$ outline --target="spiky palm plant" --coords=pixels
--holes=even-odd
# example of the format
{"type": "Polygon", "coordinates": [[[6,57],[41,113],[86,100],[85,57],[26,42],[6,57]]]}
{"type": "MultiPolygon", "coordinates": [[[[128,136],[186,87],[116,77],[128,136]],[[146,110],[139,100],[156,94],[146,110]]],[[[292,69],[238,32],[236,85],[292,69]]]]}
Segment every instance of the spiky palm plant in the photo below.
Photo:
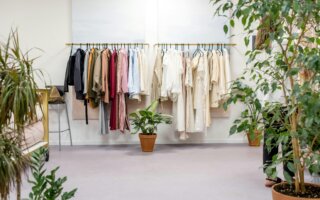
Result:
{"type": "Polygon", "coordinates": [[[20,199],[20,195],[21,173],[25,170],[29,163],[29,160],[23,156],[21,148],[24,140],[23,132],[25,124],[34,119],[36,112],[36,105],[38,101],[36,90],[37,87],[34,79],[32,66],[34,59],[30,59],[28,55],[29,51],[23,53],[20,47],[18,36],[18,32],[12,30],[6,42],[0,44],[0,195],[1,199],[7,199],[10,191],[12,187],[16,187],[17,193],[17,199],[20,199]]]}

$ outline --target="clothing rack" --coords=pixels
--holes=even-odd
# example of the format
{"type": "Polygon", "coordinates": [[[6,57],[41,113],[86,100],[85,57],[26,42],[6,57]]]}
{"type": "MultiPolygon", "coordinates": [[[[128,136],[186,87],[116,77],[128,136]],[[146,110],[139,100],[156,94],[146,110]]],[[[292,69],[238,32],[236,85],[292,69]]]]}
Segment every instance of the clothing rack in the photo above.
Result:
{"type": "Polygon", "coordinates": [[[90,45],[91,46],[97,46],[101,45],[104,46],[108,45],[115,46],[149,46],[149,44],[147,43],[67,43],[64,45],[71,46],[82,46],[82,45],[86,46],[90,45]]]}
{"type": "Polygon", "coordinates": [[[236,44],[234,43],[157,43],[153,45],[156,46],[171,46],[169,45],[178,46],[236,46],[236,44]]]}

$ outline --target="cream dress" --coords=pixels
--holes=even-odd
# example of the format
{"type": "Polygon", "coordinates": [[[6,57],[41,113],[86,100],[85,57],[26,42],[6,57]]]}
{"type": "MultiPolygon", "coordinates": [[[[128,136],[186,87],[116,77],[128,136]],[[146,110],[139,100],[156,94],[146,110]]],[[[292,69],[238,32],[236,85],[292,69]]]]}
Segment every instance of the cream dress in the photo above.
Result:
{"type": "Polygon", "coordinates": [[[195,131],[198,132],[203,132],[206,123],[205,118],[205,113],[206,101],[205,97],[204,76],[205,71],[204,56],[199,53],[197,53],[192,60],[192,64],[195,71],[194,72],[194,91],[193,95],[195,114],[195,131]]]}
{"type": "Polygon", "coordinates": [[[194,117],[193,100],[193,70],[190,58],[186,58],[186,71],[185,78],[186,96],[186,132],[195,132],[195,121],[194,117]]]}
{"type": "Polygon", "coordinates": [[[217,51],[212,51],[211,67],[210,80],[211,87],[210,96],[210,107],[214,108],[218,108],[219,106],[220,97],[219,92],[219,83],[220,67],[219,62],[220,64],[220,59],[216,52],[217,51]]]}

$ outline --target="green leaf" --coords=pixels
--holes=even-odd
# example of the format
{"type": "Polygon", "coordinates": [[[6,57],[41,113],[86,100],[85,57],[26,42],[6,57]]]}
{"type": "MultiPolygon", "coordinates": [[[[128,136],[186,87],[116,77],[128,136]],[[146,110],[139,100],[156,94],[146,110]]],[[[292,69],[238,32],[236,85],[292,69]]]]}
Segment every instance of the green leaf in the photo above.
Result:
{"type": "Polygon", "coordinates": [[[310,128],[311,127],[314,120],[314,118],[313,117],[310,117],[306,118],[305,122],[305,126],[308,128],[310,128]]]}
{"type": "Polygon", "coordinates": [[[159,103],[158,100],[154,100],[151,104],[152,105],[148,106],[146,110],[148,110],[152,112],[155,112],[157,108],[159,103]]]}
{"type": "Polygon", "coordinates": [[[262,106],[261,105],[260,101],[257,99],[255,99],[254,103],[257,110],[260,111],[262,106]]]}
{"type": "Polygon", "coordinates": [[[243,16],[241,22],[242,20],[242,24],[245,25],[247,21],[247,16],[243,16]]]}
{"type": "Polygon", "coordinates": [[[135,112],[131,113],[128,115],[133,118],[138,118],[140,116],[135,112]]]}
{"type": "Polygon", "coordinates": [[[296,171],[293,163],[291,162],[287,162],[287,166],[290,171],[294,173],[296,172],[294,171],[296,171]]]}
{"type": "Polygon", "coordinates": [[[237,129],[237,125],[233,125],[230,129],[229,134],[232,135],[235,133],[236,133],[237,129]]]}
{"type": "Polygon", "coordinates": [[[248,46],[250,41],[249,42],[249,38],[247,37],[245,37],[244,40],[246,46],[248,46]]]}
{"type": "Polygon", "coordinates": [[[287,171],[284,171],[283,173],[286,181],[290,184],[292,184],[292,178],[287,171]]]}
{"type": "Polygon", "coordinates": [[[288,73],[289,76],[293,76],[297,75],[300,70],[300,68],[293,68],[289,70],[288,73]]]}
{"type": "Polygon", "coordinates": [[[231,19],[230,22],[230,26],[233,27],[234,27],[235,23],[233,19],[231,19]]]}
{"type": "Polygon", "coordinates": [[[225,25],[224,24],[223,29],[226,35],[228,32],[228,27],[229,26],[225,25]]]}

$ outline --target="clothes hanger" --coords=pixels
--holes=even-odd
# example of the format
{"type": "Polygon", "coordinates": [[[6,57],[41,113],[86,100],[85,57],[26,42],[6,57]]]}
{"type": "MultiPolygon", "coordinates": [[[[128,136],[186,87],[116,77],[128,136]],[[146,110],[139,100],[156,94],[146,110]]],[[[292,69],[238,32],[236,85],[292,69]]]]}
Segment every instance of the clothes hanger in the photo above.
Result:
{"type": "Polygon", "coordinates": [[[72,56],[73,46],[73,44],[71,44],[70,54],[70,58],[72,56]]]}
{"type": "Polygon", "coordinates": [[[223,54],[223,44],[221,44],[220,49],[222,56],[223,54]]]}
{"type": "Polygon", "coordinates": [[[219,49],[219,44],[217,44],[216,47],[216,53],[220,56],[221,53],[219,49]]]}
{"type": "Polygon", "coordinates": [[[193,54],[193,57],[195,57],[195,55],[201,50],[199,48],[200,44],[197,44],[197,47],[193,54]]]}

